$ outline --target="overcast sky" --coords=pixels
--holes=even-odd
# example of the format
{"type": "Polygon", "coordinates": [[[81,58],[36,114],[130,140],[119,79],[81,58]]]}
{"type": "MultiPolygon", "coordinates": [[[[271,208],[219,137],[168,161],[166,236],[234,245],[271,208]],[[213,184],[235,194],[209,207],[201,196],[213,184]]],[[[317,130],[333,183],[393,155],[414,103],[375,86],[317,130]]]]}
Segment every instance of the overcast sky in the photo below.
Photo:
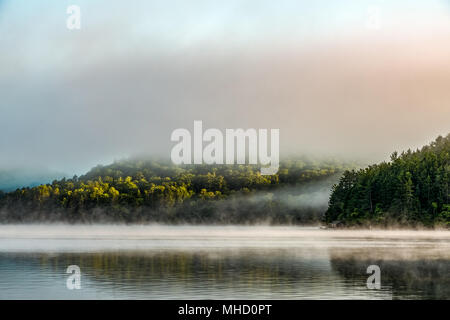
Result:
{"type": "Polygon", "coordinates": [[[334,1],[196,0],[134,1],[92,0],[50,1],[0,0],[0,169],[23,167],[39,167],[78,175],[99,163],[106,164],[116,159],[140,153],[170,156],[170,133],[180,126],[192,130],[194,120],[203,120],[204,127],[227,128],[280,128],[281,153],[337,154],[379,161],[387,158],[392,151],[421,146],[450,131],[450,1],[382,1],[346,0],[334,1]],[[66,29],[66,7],[72,3],[81,7],[81,30],[66,29]]]}

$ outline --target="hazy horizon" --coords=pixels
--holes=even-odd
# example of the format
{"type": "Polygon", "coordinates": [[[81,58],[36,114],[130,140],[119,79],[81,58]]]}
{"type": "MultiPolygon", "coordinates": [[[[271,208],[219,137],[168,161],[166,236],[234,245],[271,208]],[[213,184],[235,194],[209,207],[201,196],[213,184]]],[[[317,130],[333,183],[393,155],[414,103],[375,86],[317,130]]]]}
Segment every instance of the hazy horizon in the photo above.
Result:
{"type": "Polygon", "coordinates": [[[369,163],[387,160],[392,152],[418,148],[449,132],[450,114],[450,59],[450,5],[448,1],[340,1],[283,1],[275,3],[268,1],[194,1],[188,5],[182,1],[135,1],[132,5],[117,1],[76,1],[82,12],[82,30],[69,31],[65,26],[67,2],[42,1],[36,2],[1,0],[0,5],[0,94],[1,98],[0,173],[27,169],[31,176],[42,174],[71,176],[84,173],[94,166],[141,154],[168,157],[171,149],[170,134],[176,128],[192,129],[194,120],[202,120],[206,128],[280,128],[280,158],[294,154],[337,157],[369,163]],[[379,28],[367,27],[371,7],[379,8],[379,28]]]}

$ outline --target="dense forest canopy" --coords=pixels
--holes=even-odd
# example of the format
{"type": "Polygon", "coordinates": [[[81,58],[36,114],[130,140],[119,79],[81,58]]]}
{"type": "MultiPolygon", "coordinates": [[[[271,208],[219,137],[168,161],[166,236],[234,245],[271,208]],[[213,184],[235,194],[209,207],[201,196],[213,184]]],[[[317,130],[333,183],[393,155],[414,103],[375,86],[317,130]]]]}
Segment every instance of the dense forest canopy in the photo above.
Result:
{"type": "Polygon", "coordinates": [[[341,221],[347,225],[389,225],[434,226],[439,225],[450,226],[450,196],[449,189],[450,167],[450,134],[445,137],[439,137],[429,145],[415,151],[408,150],[399,155],[396,151],[392,154],[390,162],[385,162],[357,171],[353,170],[345,171],[338,184],[334,185],[325,217],[326,222],[341,221]]]}
{"type": "Polygon", "coordinates": [[[307,158],[283,160],[277,175],[261,176],[259,166],[249,165],[196,165],[176,166],[167,161],[138,159],[119,161],[107,166],[97,166],[81,177],[66,178],[34,187],[21,188],[11,192],[0,192],[0,223],[15,222],[57,221],[74,222],[119,222],[134,223],[147,222],[170,223],[212,223],[231,224],[263,223],[280,224],[286,223],[303,224],[339,221],[347,226],[450,226],[449,180],[450,176],[450,134],[445,137],[438,137],[435,141],[419,150],[392,154],[390,162],[384,162],[358,170],[356,164],[334,160],[320,161],[307,158]]]}
{"type": "Polygon", "coordinates": [[[350,164],[335,160],[320,161],[304,158],[282,161],[279,172],[275,175],[267,176],[261,175],[259,166],[249,165],[197,165],[176,166],[166,161],[131,159],[117,162],[107,166],[97,166],[83,176],[60,180],[30,188],[22,188],[12,192],[4,193],[0,192],[0,222],[39,221],[44,220],[78,222],[110,221],[115,222],[207,223],[312,223],[320,221],[326,208],[326,200],[321,204],[313,203],[306,197],[295,197],[319,187],[326,192],[328,197],[330,187],[346,169],[354,168],[355,164],[350,164]]]}

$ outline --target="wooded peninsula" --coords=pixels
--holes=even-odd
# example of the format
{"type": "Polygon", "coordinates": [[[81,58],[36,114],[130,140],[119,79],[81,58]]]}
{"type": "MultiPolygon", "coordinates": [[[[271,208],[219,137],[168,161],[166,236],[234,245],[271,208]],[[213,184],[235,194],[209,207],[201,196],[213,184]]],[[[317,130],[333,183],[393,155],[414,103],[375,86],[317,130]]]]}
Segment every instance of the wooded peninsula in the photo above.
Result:
{"type": "Polygon", "coordinates": [[[251,224],[256,223],[279,224],[314,224],[339,222],[342,226],[355,227],[382,226],[450,227],[449,181],[450,171],[450,134],[445,137],[438,137],[435,141],[419,150],[392,154],[390,161],[359,169],[357,164],[334,160],[316,160],[305,157],[281,161],[278,173],[274,175],[261,175],[257,165],[174,165],[166,161],[142,159],[128,159],[105,166],[99,165],[80,177],[65,178],[34,187],[24,187],[11,192],[0,192],[0,223],[7,223],[48,221],[78,223],[110,222],[119,223],[166,223],[251,224]]]}

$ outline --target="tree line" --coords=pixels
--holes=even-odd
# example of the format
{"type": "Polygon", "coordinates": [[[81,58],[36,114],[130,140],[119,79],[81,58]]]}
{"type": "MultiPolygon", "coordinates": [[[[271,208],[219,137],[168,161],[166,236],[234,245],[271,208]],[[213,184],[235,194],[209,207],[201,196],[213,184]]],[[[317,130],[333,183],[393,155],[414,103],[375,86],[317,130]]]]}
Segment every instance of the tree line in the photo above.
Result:
{"type": "Polygon", "coordinates": [[[391,157],[391,161],[370,166],[364,169],[345,171],[337,184],[333,186],[325,218],[326,222],[340,221],[347,225],[379,225],[386,226],[399,225],[432,227],[438,225],[450,227],[450,195],[449,190],[450,168],[450,134],[445,137],[440,136],[429,145],[415,151],[409,150],[400,154],[394,152],[391,157]]]}
{"type": "Polygon", "coordinates": [[[334,160],[320,161],[306,158],[282,161],[279,172],[275,175],[267,176],[261,175],[259,166],[249,165],[211,165],[177,166],[162,160],[131,159],[117,162],[107,166],[97,166],[81,177],[66,178],[34,187],[24,187],[8,193],[0,192],[0,222],[64,221],[71,222],[91,222],[100,221],[123,222],[202,223],[253,223],[258,222],[281,223],[313,223],[321,220],[324,209],[306,205],[300,207],[284,204],[281,195],[275,191],[285,187],[287,193],[292,192],[288,187],[305,185],[337,178],[343,171],[355,165],[334,160]]]}

